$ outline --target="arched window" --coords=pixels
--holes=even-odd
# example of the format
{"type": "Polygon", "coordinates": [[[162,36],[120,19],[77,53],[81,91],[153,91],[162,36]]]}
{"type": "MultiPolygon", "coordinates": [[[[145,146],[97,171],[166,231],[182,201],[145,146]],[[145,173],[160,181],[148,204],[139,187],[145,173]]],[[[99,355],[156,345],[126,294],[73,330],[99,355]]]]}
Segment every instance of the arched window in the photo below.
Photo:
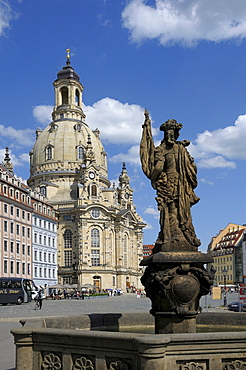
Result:
{"type": "Polygon", "coordinates": [[[46,147],[46,160],[51,160],[52,158],[52,146],[50,145],[46,147]]]}
{"type": "Polygon", "coordinates": [[[64,233],[64,248],[72,248],[72,232],[70,230],[66,230],[64,233]]]}
{"type": "Polygon", "coordinates": [[[47,195],[47,190],[46,186],[41,186],[40,188],[40,192],[45,198],[47,195]]]}
{"type": "Polygon", "coordinates": [[[91,196],[97,196],[97,186],[93,184],[91,187],[91,196]]]}
{"type": "Polygon", "coordinates": [[[78,153],[78,159],[83,160],[84,158],[84,156],[85,152],[83,147],[79,146],[77,149],[78,153]]]}
{"type": "Polygon", "coordinates": [[[78,89],[76,89],[75,98],[75,103],[78,107],[80,104],[80,94],[78,89]]]}
{"type": "Polygon", "coordinates": [[[61,93],[62,101],[62,105],[66,104],[64,105],[68,104],[68,88],[66,87],[62,87],[60,91],[61,93]]]}
{"type": "Polygon", "coordinates": [[[100,248],[100,233],[98,229],[97,228],[93,228],[91,231],[91,248],[100,248]]]}

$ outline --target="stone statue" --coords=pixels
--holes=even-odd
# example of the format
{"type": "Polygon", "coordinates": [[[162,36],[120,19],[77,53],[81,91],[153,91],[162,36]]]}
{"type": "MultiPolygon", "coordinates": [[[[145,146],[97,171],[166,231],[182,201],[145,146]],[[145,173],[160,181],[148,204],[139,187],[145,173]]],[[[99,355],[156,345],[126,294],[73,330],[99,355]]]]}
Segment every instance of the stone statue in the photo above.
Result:
{"type": "Polygon", "coordinates": [[[187,140],[177,141],[182,124],[173,119],[168,120],[160,126],[160,130],[164,132],[164,138],[159,146],[155,147],[152,135],[151,126],[151,121],[147,110],[145,110],[145,117],[140,148],[140,155],[143,172],[151,181],[152,186],[156,191],[158,208],[160,212],[160,230],[153,253],[161,251],[197,251],[200,241],[196,236],[192,221],[190,209],[192,205],[196,204],[200,199],[195,195],[194,190],[197,185],[197,169],[193,159],[186,148],[191,143],[187,140]]]}

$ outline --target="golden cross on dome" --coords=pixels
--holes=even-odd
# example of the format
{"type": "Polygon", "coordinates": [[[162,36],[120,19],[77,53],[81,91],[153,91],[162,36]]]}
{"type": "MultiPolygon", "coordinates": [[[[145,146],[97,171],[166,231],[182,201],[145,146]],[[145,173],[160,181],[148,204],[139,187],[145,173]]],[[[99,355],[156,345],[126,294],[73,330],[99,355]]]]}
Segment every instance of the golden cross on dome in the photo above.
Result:
{"type": "Polygon", "coordinates": [[[67,61],[70,61],[70,49],[66,49],[67,56],[66,54],[67,58],[67,61]]]}

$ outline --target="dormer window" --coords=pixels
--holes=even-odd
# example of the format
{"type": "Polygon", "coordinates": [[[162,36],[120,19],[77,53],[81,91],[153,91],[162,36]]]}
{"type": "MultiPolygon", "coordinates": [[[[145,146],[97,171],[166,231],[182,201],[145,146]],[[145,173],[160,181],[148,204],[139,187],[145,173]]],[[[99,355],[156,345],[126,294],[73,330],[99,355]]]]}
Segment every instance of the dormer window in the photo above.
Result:
{"type": "Polygon", "coordinates": [[[51,160],[52,158],[52,146],[50,145],[46,147],[46,160],[51,160]]]}
{"type": "Polygon", "coordinates": [[[83,147],[79,146],[77,149],[78,157],[78,159],[83,160],[84,159],[85,151],[83,147]]]}

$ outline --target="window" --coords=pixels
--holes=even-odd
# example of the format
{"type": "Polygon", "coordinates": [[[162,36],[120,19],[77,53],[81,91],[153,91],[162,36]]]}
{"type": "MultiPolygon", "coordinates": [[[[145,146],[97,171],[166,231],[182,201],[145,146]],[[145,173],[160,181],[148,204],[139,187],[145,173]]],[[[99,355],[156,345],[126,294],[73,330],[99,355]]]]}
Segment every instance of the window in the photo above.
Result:
{"type": "Polygon", "coordinates": [[[78,152],[78,159],[82,159],[80,160],[84,159],[84,156],[85,152],[83,147],[79,147],[77,148],[78,152]]]}
{"type": "Polygon", "coordinates": [[[19,219],[20,215],[20,209],[17,208],[16,211],[16,215],[19,219]]]}
{"type": "Polygon", "coordinates": [[[55,278],[56,277],[55,270],[54,268],[52,272],[53,272],[53,278],[55,278]]]}
{"type": "Polygon", "coordinates": [[[7,240],[4,240],[4,251],[7,252],[8,250],[8,244],[7,240]]]}
{"type": "Polygon", "coordinates": [[[42,252],[40,250],[39,255],[39,260],[42,261],[42,252]]]}
{"type": "Polygon", "coordinates": [[[8,267],[7,269],[8,266],[7,265],[8,261],[6,260],[4,260],[4,273],[7,273],[8,271],[8,267]]]}
{"type": "Polygon", "coordinates": [[[28,246],[27,249],[27,253],[29,257],[30,255],[31,249],[29,244],[28,246]]]}
{"type": "Polygon", "coordinates": [[[55,263],[55,254],[52,255],[53,259],[52,257],[53,260],[53,263],[55,263]]]}
{"type": "Polygon", "coordinates": [[[64,233],[64,248],[72,248],[72,232],[70,230],[66,230],[64,233]]]}
{"type": "Polygon", "coordinates": [[[75,96],[75,103],[78,107],[80,104],[80,94],[78,89],[76,89],[75,96]]]}
{"type": "Polygon", "coordinates": [[[8,230],[8,222],[6,221],[4,221],[4,231],[7,232],[8,230]]]}
{"type": "Polygon", "coordinates": [[[10,250],[12,254],[14,251],[14,243],[12,240],[10,244],[10,250]]]}
{"type": "Polygon", "coordinates": [[[72,264],[72,251],[70,250],[66,250],[68,251],[64,251],[64,265],[67,266],[71,266],[72,264]]]}
{"type": "Polygon", "coordinates": [[[34,221],[34,225],[37,225],[37,218],[35,216],[34,221]]]}
{"type": "Polygon", "coordinates": [[[48,253],[48,261],[50,264],[51,260],[51,255],[52,254],[48,253]]]}
{"type": "Polygon", "coordinates": [[[91,248],[99,248],[100,246],[100,234],[98,229],[94,228],[91,231],[91,248]]]}
{"type": "Polygon", "coordinates": [[[14,261],[11,261],[10,264],[10,271],[12,275],[14,272],[14,261]]]}
{"type": "MultiPolygon", "coordinates": [[[[42,194],[45,198],[47,195],[47,190],[46,186],[41,186],[40,189],[40,194],[42,194]]],[[[46,159],[50,159],[52,158],[48,158],[46,159]]]]}
{"type": "Polygon", "coordinates": [[[48,237],[48,246],[52,245],[51,244],[51,239],[52,238],[48,237]]]}
{"type": "Polygon", "coordinates": [[[39,235],[39,244],[42,244],[42,235],[39,235]]]}
{"type": "Polygon", "coordinates": [[[47,255],[45,251],[44,253],[44,262],[48,261],[47,260],[47,255]]]}
{"type": "Polygon", "coordinates": [[[91,187],[91,196],[97,196],[97,186],[93,184],[91,187]]]}
{"type": "Polygon", "coordinates": [[[48,269],[44,268],[44,278],[47,278],[47,270],[48,269]]]}
{"type": "Polygon", "coordinates": [[[47,238],[48,237],[44,236],[44,245],[46,245],[47,238]]]}
{"type": "Polygon", "coordinates": [[[25,275],[26,273],[26,266],[24,261],[22,264],[22,274],[25,275]]]}
{"type": "Polygon", "coordinates": [[[16,265],[16,273],[19,274],[20,274],[20,262],[17,262],[16,265]]]}
{"type": "Polygon", "coordinates": [[[5,185],[3,189],[4,194],[7,194],[7,187],[5,185]]]}
{"type": "Polygon", "coordinates": [[[51,269],[48,269],[48,277],[51,278],[51,269]]]}
{"type": "Polygon", "coordinates": [[[7,204],[4,204],[4,213],[7,213],[8,212],[8,208],[7,204]]]}
{"type": "Polygon", "coordinates": [[[71,215],[64,215],[63,217],[64,221],[71,221],[72,219],[71,215]]]}
{"type": "Polygon", "coordinates": [[[60,90],[62,102],[62,105],[66,104],[64,105],[68,104],[68,88],[64,86],[60,89],[60,90]]]}
{"type": "MultiPolygon", "coordinates": [[[[42,221],[43,220],[39,219],[39,227],[42,227],[42,221]]],[[[39,209],[41,213],[41,206],[39,206],[39,209]]]]}
{"type": "Polygon", "coordinates": [[[34,270],[34,276],[37,277],[38,277],[37,267],[35,267],[34,270]]]}
{"type": "Polygon", "coordinates": [[[91,212],[91,216],[96,219],[100,217],[100,210],[96,209],[93,209],[91,212]]]}
{"type": "Polygon", "coordinates": [[[13,215],[14,213],[14,206],[11,205],[10,210],[10,214],[13,215]]]}
{"type": "Polygon", "coordinates": [[[25,255],[25,244],[22,244],[22,254],[25,255]]]}
{"type": "Polygon", "coordinates": [[[18,223],[16,226],[16,234],[19,235],[20,235],[20,227],[18,223]]]}
{"type": "Polygon", "coordinates": [[[34,233],[34,242],[37,243],[37,233],[34,233]]]}
{"type": "Polygon", "coordinates": [[[25,212],[26,211],[22,210],[22,219],[25,219],[25,212]]]}
{"type": "Polygon", "coordinates": [[[48,224],[48,228],[50,231],[50,221],[48,224]]]}
{"type": "Polygon", "coordinates": [[[22,226],[22,236],[25,237],[25,226],[22,226]]]}
{"type": "Polygon", "coordinates": [[[91,265],[94,266],[99,266],[100,264],[100,251],[98,250],[91,250],[91,265]]]}
{"type": "Polygon", "coordinates": [[[46,230],[46,221],[44,221],[44,227],[46,230]]]}
{"type": "Polygon", "coordinates": [[[27,220],[30,221],[30,213],[28,211],[27,216],[27,220]]]}
{"type": "Polygon", "coordinates": [[[13,235],[14,231],[14,224],[12,221],[10,224],[10,231],[13,235]]]}
{"type": "Polygon", "coordinates": [[[34,254],[34,260],[36,260],[37,262],[38,259],[37,255],[37,251],[35,249],[34,254]]]}
{"type": "Polygon", "coordinates": [[[39,268],[39,277],[42,277],[42,268],[39,268]]]}
{"type": "Polygon", "coordinates": [[[16,253],[19,254],[20,252],[20,245],[17,241],[16,248],[16,253]]]}
{"type": "Polygon", "coordinates": [[[47,146],[46,151],[46,160],[51,160],[52,158],[52,147],[51,146],[47,146]]]}

